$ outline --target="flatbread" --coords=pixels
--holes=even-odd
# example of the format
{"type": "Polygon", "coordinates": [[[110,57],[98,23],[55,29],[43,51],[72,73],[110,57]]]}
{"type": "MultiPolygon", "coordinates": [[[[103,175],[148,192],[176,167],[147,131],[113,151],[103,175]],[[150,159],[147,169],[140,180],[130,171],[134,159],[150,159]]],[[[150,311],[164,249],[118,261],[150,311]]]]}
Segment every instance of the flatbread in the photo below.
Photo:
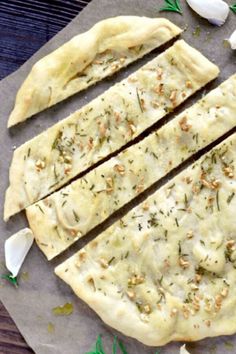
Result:
{"type": "Polygon", "coordinates": [[[236,75],[234,75],[195,104],[180,114],[170,122],[137,144],[130,147],[120,154],[104,163],[76,181],[45,199],[27,208],[26,212],[29,223],[35,235],[36,241],[40,248],[49,260],[68,248],[73,243],[102,222],[120,208],[153,184],[193,154],[221,136],[235,126],[236,101],[233,96],[236,91],[236,75]]]}
{"type": "Polygon", "coordinates": [[[119,70],[180,34],[182,30],[166,19],[158,18],[155,19],[143,17],[129,16],[119,16],[121,17],[110,18],[97,23],[87,32],[77,35],[68,42],[36,63],[19,90],[16,99],[15,107],[9,118],[8,127],[12,126],[51,106],[88,87],[119,70]]]}
{"type": "Polygon", "coordinates": [[[4,216],[5,220],[16,213],[39,200],[63,186],[73,178],[113,152],[125,145],[184,101],[195,92],[218,75],[219,69],[201,54],[182,40],[180,40],[162,54],[123,81],[117,84],[87,105],[70,116],[21,146],[14,151],[13,159],[10,170],[10,185],[6,193],[4,216]]]}
{"type": "Polygon", "coordinates": [[[236,134],[234,134],[172,180],[104,232],[80,251],[56,268],[55,273],[68,284],[80,298],[86,302],[107,324],[147,345],[154,346],[163,345],[171,341],[193,341],[208,337],[233,334],[236,330],[236,298],[235,294],[236,278],[236,220],[235,216],[236,204],[236,134]]]}

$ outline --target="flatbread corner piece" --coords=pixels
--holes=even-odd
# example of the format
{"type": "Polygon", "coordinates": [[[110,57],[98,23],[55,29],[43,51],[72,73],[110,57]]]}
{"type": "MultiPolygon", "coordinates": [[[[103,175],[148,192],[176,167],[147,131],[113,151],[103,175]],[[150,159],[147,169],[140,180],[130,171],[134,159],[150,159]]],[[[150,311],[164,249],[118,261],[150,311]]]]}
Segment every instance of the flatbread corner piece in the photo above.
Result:
{"type": "Polygon", "coordinates": [[[236,132],[191,165],[121,219],[106,230],[84,248],[56,268],[55,271],[58,276],[71,286],[75,293],[95,311],[105,323],[127,335],[133,337],[147,345],[154,346],[164,345],[171,341],[194,341],[209,337],[234,334],[236,330],[236,315],[235,311],[236,301],[235,291],[236,281],[236,220],[235,216],[236,204],[236,132]]]}
{"type": "Polygon", "coordinates": [[[99,161],[113,153],[132,140],[177,107],[193,94],[218,76],[219,68],[195,49],[190,46],[183,40],[179,40],[172,46],[125,79],[118,83],[83,107],[16,149],[14,152],[9,174],[9,186],[6,193],[4,209],[4,217],[6,221],[13,215],[29,206],[58,189],[99,161]]]}
{"type": "Polygon", "coordinates": [[[102,79],[114,73],[180,34],[182,30],[167,19],[161,18],[152,18],[133,16],[121,16],[110,18],[97,23],[91,29],[86,32],[76,36],[53,52],[39,60],[33,67],[28,76],[18,91],[14,108],[9,118],[8,127],[24,121],[39,112],[55,104],[88,87],[102,79]]]}

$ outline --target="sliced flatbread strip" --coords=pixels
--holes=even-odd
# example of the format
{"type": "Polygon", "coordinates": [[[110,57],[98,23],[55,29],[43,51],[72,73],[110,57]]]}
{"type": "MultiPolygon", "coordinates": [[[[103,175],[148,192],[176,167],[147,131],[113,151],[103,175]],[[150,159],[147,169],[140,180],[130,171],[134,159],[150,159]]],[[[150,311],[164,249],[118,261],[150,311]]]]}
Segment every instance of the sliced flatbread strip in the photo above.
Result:
{"type": "Polygon", "coordinates": [[[55,269],[56,274],[73,288],[75,293],[91,307],[106,323],[127,335],[135,338],[147,345],[155,346],[178,340],[191,341],[213,336],[233,334],[236,330],[236,317],[235,313],[236,301],[235,289],[236,283],[236,233],[236,220],[235,216],[236,204],[236,133],[176,177],[90,243],[84,248],[55,269]]]}
{"type": "Polygon", "coordinates": [[[181,40],[177,42],[165,52],[133,74],[127,79],[119,83],[81,109],[15,150],[10,170],[10,185],[7,191],[4,212],[5,221],[12,215],[55,191],[83,171],[87,169],[95,163],[123,146],[160,119],[208,82],[215,78],[219,72],[218,68],[200,53],[181,40]]]}
{"type": "Polygon", "coordinates": [[[182,30],[166,19],[158,18],[155,19],[143,17],[129,16],[121,16],[104,20],[98,23],[87,32],[77,35],[68,42],[36,63],[19,90],[16,99],[15,107],[9,118],[8,127],[14,125],[51,106],[88,87],[102,79],[118,71],[124,67],[180,34],[182,30]]]}
{"type": "Polygon", "coordinates": [[[93,170],[83,177],[45,199],[31,206],[26,209],[28,221],[34,233],[37,243],[48,259],[51,259],[67,248],[77,240],[143,191],[180,164],[194,153],[212,142],[235,126],[236,102],[234,94],[236,90],[236,75],[234,75],[194,105],[183,112],[166,125],[137,144],[132,146],[93,170]]]}

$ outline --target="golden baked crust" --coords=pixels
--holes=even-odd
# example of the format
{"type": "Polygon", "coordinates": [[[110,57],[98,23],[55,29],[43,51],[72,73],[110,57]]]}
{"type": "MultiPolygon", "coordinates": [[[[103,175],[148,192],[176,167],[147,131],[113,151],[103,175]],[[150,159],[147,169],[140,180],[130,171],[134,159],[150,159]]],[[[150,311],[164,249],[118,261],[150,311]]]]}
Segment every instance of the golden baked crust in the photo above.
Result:
{"type": "Polygon", "coordinates": [[[73,182],[68,186],[26,209],[27,218],[34,233],[37,243],[48,259],[51,259],[67,248],[77,240],[103,221],[113,213],[161,178],[193,154],[221,136],[235,126],[236,100],[234,96],[236,89],[236,75],[234,75],[195,104],[180,114],[170,122],[137,144],[130,147],[120,154],[104,163],[87,174],[73,182]]]}
{"type": "Polygon", "coordinates": [[[17,95],[14,109],[9,118],[8,127],[12,126],[51,106],[88,87],[107,76],[111,75],[117,71],[173,38],[180,34],[182,30],[166,19],[162,18],[151,19],[153,18],[130,16],[121,16],[104,20],[96,24],[87,32],[77,35],[68,42],[36,63],[20,88],[17,95]]]}
{"type": "Polygon", "coordinates": [[[218,75],[219,69],[200,53],[181,39],[170,48],[123,81],[114,86],[81,109],[15,150],[10,170],[10,185],[6,193],[4,216],[5,220],[16,213],[58,189],[80,173],[98,161],[120,148],[133,139],[172,110],[199,89],[218,75]],[[185,84],[190,81],[191,85],[185,84]]]}
{"type": "Polygon", "coordinates": [[[236,331],[235,311],[236,301],[235,291],[236,281],[235,263],[236,259],[236,220],[235,216],[236,204],[236,134],[234,134],[172,180],[104,232],[84,248],[55,269],[56,274],[72,287],[75,293],[91,307],[106,323],[127,335],[135,338],[147,345],[155,346],[178,340],[193,341],[208,337],[231,334],[236,331]]]}

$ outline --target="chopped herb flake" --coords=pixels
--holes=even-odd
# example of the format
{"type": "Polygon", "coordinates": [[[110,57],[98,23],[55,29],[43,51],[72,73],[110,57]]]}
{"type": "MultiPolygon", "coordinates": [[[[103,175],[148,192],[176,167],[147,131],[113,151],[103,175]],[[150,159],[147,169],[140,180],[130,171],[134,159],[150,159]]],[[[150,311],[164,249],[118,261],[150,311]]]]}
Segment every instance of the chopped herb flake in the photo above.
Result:
{"type": "Polygon", "coordinates": [[[44,214],[44,212],[42,208],[39,204],[35,204],[39,209],[41,212],[42,213],[44,214]]]}
{"type": "Polygon", "coordinates": [[[220,211],[220,207],[219,196],[219,191],[217,191],[216,196],[216,198],[217,210],[220,211]]]}
{"type": "Polygon", "coordinates": [[[180,256],[182,252],[181,244],[181,241],[179,241],[178,244],[178,252],[180,256]]]}
{"type": "Polygon", "coordinates": [[[235,195],[235,192],[234,192],[230,195],[229,196],[227,199],[227,203],[230,204],[235,195]]]}
{"type": "Polygon", "coordinates": [[[179,226],[178,219],[176,218],[175,217],[175,222],[177,226],[178,228],[179,226]]]}
{"type": "Polygon", "coordinates": [[[186,209],[188,206],[188,199],[186,194],[184,194],[184,203],[186,209]]]}
{"type": "Polygon", "coordinates": [[[78,215],[75,211],[74,209],[73,212],[74,218],[77,223],[79,223],[80,219],[78,215]]]}
{"type": "Polygon", "coordinates": [[[115,259],[114,255],[108,262],[108,265],[110,265],[115,259]]]}
{"type": "Polygon", "coordinates": [[[141,101],[138,90],[136,87],[136,92],[139,105],[141,111],[143,114],[143,110],[141,101]]]}
{"type": "Polygon", "coordinates": [[[54,141],[52,145],[52,150],[54,149],[58,149],[58,146],[60,142],[62,136],[62,132],[60,131],[59,131],[56,136],[54,141]]]}
{"type": "Polygon", "coordinates": [[[124,258],[127,259],[129,255],[129,251],[127,251],[124,258]]]}

